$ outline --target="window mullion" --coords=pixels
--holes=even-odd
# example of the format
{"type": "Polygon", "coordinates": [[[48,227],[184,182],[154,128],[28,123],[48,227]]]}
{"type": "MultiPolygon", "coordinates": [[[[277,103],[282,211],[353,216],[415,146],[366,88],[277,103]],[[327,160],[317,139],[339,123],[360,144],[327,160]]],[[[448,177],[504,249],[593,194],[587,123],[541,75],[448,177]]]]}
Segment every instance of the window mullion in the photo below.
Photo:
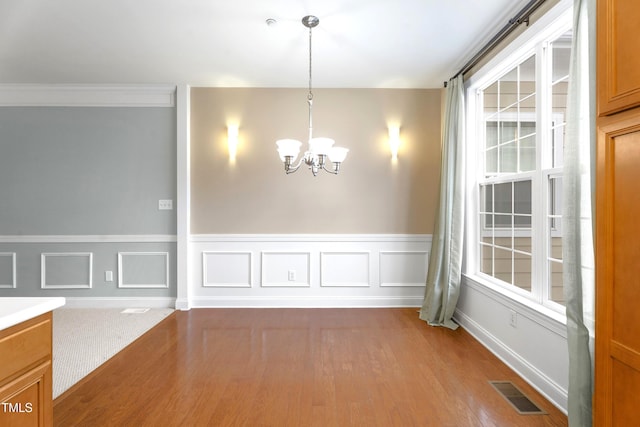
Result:
{"type": "Polygon", "coordinates": [[[547,191],[545,186],[543,169],[547,163],[548,155],[546,148],[547,135],[549,131],[550,102],[548,89],[550,76],[549,71],[548,51],[545,43],[540,43],[536,49],[536,131],[536,170],[532,185],[532,236],[532,293],[535,300],[541,304],[548,296],[547,283],[547,251],[545,246],[546,236],[541,231],[546,229],[545,225],[546,211],[547,204],[545,198],[547,191]]]}
{"type": "MultiPolygon", "coordinates": [[[[469,218],[473,218],[473,222],[468,222],[468,227],[467,234],[475,236],[476,242],[480,242],[482,238],[482,231],[483,225],[479,214],[477,213],[485,209],[481,203],[478,182],[482,182],[486,163],[486,154],[484,149],[485,143],[485,138],[482,125],[484,122],[484,111],[481,109],[484,104],[484,93],[480,90],[468,90],[468,96],[469,102],[468,106],[469,116],[473,115],[474,120],[469,121],[469,125],[474,127],[472,129],[468,129],[468,133],[479,135],[479,144],[472,145],[472,144],[467,145],[468,152],[471,158],[480,158],[480,166],[473,170],[475,164],[472,162],[466,162],[470,169],[468,187],[472,195],[467,199],[473,203],[467,205],[468,212],[473,212],[473,215],[468,215],[469,218]]],[[[474,245],[468,245],[468,253],[467,260],[471,260],[467,265],[468,271],[480,272],[482,259],[482,247],[478,244],[474,245]]]]}
{"type": "Polygon", "coordinates": [[[540,253],[540,264],[538,267],[543,276],[541,282],[542,287],[541,292],[543,306],[551,297],[551,277],[550,264],[548,260],[550,255],[549,226],[548,214],[550,211],[550,188],[549,175],[545,171],[553,166],[553,150],[551,140],[553,129],[553,110],[552,112],[553,98],[552,88],[553,82],[553,58],[550,41],[546,41],[542,44],[541,48],[544,53],[543,74],[541,77],[541,87],[543,91],[545,102],[543,110],[542,133],[543,142],[542,147],[543,162],[540,167],[542,188],[541,197],[541,205],[543,208],[541,231],[540,235],[543,239],[542,246],[540,253]]]}

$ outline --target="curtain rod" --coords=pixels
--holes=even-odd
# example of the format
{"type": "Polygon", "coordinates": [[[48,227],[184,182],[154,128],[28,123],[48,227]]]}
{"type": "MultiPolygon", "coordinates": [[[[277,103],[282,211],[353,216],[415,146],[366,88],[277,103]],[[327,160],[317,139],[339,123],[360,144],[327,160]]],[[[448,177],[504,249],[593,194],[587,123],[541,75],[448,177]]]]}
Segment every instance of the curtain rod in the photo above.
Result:
{"type": "MultiPolygon", "coordinates": [[[[452,78],[452,79],[467,72],[476,65],[499,43],[507,37],[516,27],[524,22],[528,27],[530,15],[542,5],[547,0],[531,0],[528,4],[523,7],[498,33],[475,54],[452,78]]],[[[444,82],[444,87],[447,87],[447,81],[444,82]]]]}

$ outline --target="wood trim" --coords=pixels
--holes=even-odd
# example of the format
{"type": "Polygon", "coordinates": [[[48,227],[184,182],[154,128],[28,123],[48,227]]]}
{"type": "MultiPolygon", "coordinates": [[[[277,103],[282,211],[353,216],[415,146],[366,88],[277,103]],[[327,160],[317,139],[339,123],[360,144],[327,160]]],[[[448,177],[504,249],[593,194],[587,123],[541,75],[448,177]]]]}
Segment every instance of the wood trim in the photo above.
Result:
{"type": "Polygon", "coordinates": [[[608,255],[611,251],[611,208],[606,203],[612,191],[612,184],[610,180],[610,166],[607,162],[611,158],[609,137],[603,127],[598,127],[597,133],[596,156],[596,235],[594,251],[596,276],[595,299],[595,308],[597,319],[595,323],[595,334],[598,338],[595,347],[595,375],[594,382],[595,388],[593,410],[595,425],[604,426],[606,420],[611,418],[610,409],[611,397],[607,386],[611,381],[611,372],[607,358],[610,351],[609,341],[599,337],[610,336],[611,315],[610,306],[604,302],[609,300],[610,289],[602,285],[610,275],[612,261],[608,255]]]}

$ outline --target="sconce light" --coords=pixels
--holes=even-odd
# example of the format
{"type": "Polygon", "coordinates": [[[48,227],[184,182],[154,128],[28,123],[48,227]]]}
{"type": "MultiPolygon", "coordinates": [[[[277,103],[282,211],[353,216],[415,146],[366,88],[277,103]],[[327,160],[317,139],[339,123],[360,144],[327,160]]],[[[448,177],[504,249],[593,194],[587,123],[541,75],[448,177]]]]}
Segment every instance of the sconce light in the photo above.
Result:
{"type": "Polygon", "coordinates": [[[400,127],[396,125],[390,125],[388,129],[389,135],[389,144],[392,157],[392,160],[397,160],[398,153],[398,149],[400,144],[400,127]]]}
{"type": "Polygon", "coordinates": [[[227,125],[228,142],[229,158],[231,162],[235,162],[237,150],[238,140],[238,125],[227,125]]]}

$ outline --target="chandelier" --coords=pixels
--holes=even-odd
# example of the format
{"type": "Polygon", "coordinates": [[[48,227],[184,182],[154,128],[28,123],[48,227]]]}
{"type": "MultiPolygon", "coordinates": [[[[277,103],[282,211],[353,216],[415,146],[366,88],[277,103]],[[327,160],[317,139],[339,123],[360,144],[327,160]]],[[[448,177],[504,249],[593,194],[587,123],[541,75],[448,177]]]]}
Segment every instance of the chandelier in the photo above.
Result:
{"type": "Polygon", "coordinates": [[[309,28],[309,89],[307,99],[309,115],[308,149],[304,153],[301,159],[294,165],[299,153],[302,142],[294,139],[283,139],[276,141],[280,158],[284,164],[285,172],[288,174],[296,172],[304,162],[308,167],[315,177],[320,170],[334,174],[338,174],[341,164],[346,157],[349,149],[341,147],[334,147],[334,140],[330,138],[320,137],[313,137],[313,130],[312,109],[313,103],[312,80],[312,28],[316,27],[319,23],[319,19],[314,16],[310,15],[302,18],[302,22],[305,27],[309,28]]]}

